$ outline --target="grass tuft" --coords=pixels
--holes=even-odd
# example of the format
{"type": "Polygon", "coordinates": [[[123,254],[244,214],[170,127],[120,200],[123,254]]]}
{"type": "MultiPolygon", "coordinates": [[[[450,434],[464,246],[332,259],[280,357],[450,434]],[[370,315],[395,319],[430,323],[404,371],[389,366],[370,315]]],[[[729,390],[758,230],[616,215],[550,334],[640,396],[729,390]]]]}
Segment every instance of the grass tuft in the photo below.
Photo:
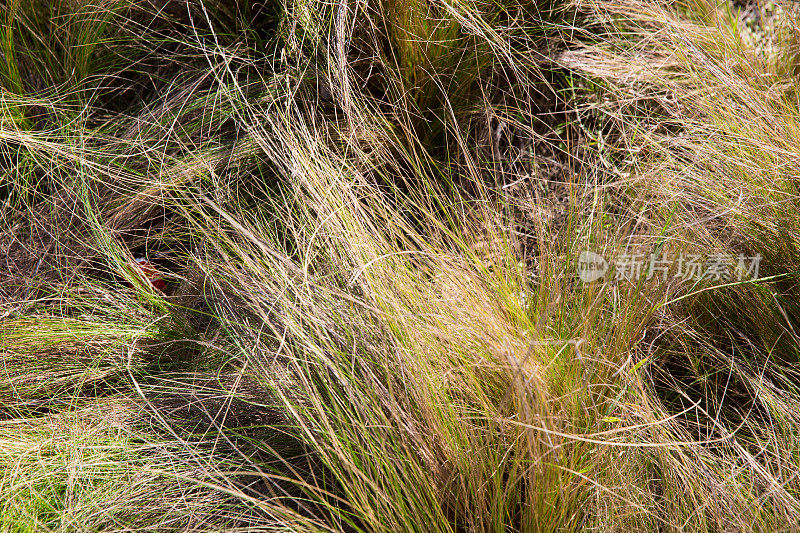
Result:
{"type": "Polygon", "coordinates": [[[191,531],[790,531],[800,520],[798,381],[800,225],[798,197],[797,10],[791,3],[661,2],[646,0],[570,2],[407,0],[326,3],[310,0],[69,1],[0,0],[0,531],[191,531]],[[609,268],[593,279],[584,277],[587,256],[609,268]]]}

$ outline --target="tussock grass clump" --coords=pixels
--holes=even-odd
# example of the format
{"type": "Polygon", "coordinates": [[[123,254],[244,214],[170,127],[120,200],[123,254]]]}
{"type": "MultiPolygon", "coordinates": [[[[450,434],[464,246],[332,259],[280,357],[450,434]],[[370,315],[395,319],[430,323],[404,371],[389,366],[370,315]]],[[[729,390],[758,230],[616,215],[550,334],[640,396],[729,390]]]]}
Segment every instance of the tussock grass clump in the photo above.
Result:
{"type": "Polygon", "coordinates": [[[2,204],[0,280],[0,520],[3,530],[538,531],[777,531],[798,523],[798,452],[795,213],[796,15],[789,6],[739,12],[735,5],[698,2],[670,5],[646,1],[581,3],[408,1],[327,4],[310,2],[5,2],[0,39],[0,193],[2,204]],[[759,269],[692,277],[651,268],[650,258],[760,258],[759,269]],[[597,253],[612,268],[592,281],[580,275],[585,252],[597,253]],[[643,262],[626,271],[631,256],[643,262]]]}

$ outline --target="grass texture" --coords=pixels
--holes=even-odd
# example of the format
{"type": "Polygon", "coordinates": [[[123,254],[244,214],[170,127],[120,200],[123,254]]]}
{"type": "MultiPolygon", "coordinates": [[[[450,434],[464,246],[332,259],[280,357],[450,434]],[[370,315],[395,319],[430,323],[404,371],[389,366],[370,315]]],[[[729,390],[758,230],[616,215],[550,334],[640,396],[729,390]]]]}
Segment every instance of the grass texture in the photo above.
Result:
{"type": "Polygon", "coordinates": [[[71,531],[545,532],[792,531],[800,521],[800,197],[800,13],[792,2],[451,0],[275,1],[185,0],[0,0],[0,532],[71,531]],[[582,280],[580,257],[589,250],[614,266],[596,280],[582,280]]]}

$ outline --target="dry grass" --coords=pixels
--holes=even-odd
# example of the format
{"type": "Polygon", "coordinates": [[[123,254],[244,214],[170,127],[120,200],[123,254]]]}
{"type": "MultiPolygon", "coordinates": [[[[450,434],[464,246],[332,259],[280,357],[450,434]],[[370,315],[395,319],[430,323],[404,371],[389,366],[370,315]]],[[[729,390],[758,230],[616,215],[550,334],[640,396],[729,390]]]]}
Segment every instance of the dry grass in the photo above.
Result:
{"type": "Polygon", "coordinates": [[[0,193],[2,214],[0,276],[0,523],[2,530],[351,531],[788,531],[800,520],[797,297],[799,215],[797,200],[797,14],[790,5],[747,11],[699,0],[669,5],[646,1],[564,3],[368,2],[357,3],[61,2],[51,6],[23,0],[0,4],[0,193]],[[619,280],[619,262],[631,254],[762,256],[758,279],[681,279],[656,275],[619,280]],[[584,250],[593,250],[618,266],[591,284],[577,279],[576,262],[584,250]],[[162,292],[143,279],[136,257],[146,257],[168,282],[162,292]]]}

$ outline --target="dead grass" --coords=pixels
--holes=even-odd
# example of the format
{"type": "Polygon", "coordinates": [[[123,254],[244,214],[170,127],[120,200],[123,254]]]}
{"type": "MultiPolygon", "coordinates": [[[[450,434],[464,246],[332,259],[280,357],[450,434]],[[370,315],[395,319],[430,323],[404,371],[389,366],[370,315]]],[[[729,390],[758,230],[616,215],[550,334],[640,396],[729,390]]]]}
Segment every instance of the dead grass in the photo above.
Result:
{"type": "Polygon", "coordinates": [[[797,299],[798,250],[796,13],[789,6],[765,8],[762,18],[709,2],[470,3],[446,2],[289,3],[270,5],[225,2],[5,3],[0,40],[0,194],[2,202],[0,281],[0,524],[2,530],[351,531],[789,531],[798,520],[797,299]],[[621,279],[620,262],[632,254],[761,256],[758,279],[680,279],[658,275],[621,279]],[[584,284],[575,273],[579,255],[589,249],[617,266],[602,279],[584,284]],[[144,256],[168,279],[163,291],[142,281],[131,264],[144,256]]]}

